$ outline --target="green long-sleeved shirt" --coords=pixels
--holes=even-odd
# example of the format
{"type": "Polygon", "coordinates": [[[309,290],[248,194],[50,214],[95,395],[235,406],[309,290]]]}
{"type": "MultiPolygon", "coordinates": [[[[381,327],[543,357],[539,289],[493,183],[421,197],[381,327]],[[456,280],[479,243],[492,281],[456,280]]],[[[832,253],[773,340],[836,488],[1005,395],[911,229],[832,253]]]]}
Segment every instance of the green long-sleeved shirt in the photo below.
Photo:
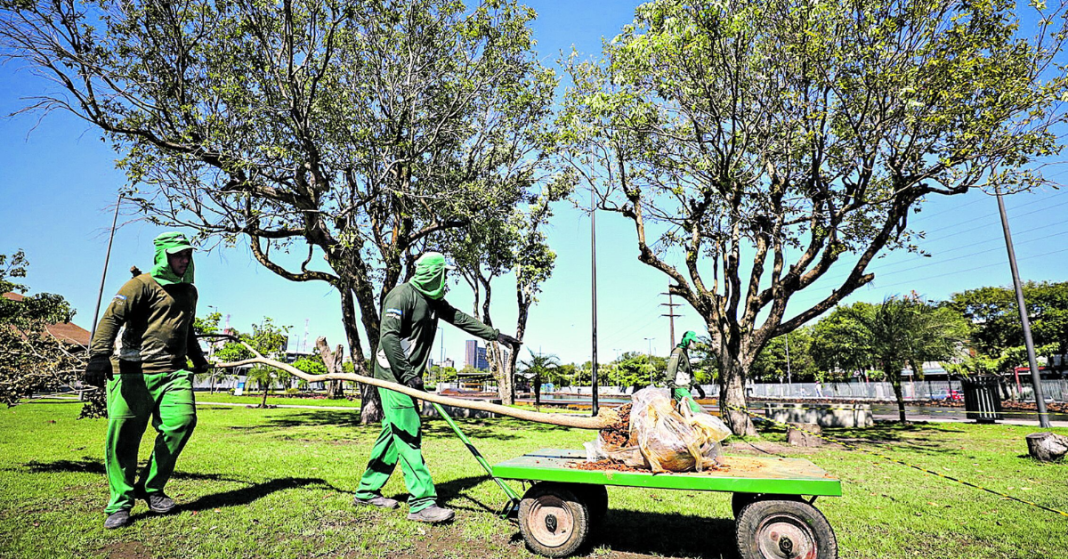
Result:
{"type": "Polygon", "coordinates": [[[374,377],[383,380],[403,383],[417,376],[423,376],[430,355],[439,318],[454,325],[462,330],[485,340],[495,340],[499,331],[454,308],[444,299],[434,300],[422,295],[409,283],[404,283],[394,288],[387,294],[383,304],[379,344],[375,354],[374,377]]]}
{"type": "Polygon", "coordinates": [[[196,341],[192,327],[198,296],[195,286],[189,283],[178,283],[162,286],[149,274],[142,274],[132,279],[122,286],[107,308],[98,325],[90,347],[90,355],[109,355],[118,366],[117,373],[147,373],[170,372],[185,368],[187,355],[195,362],[204,362],[203,354],[196,341]],[[114,350],[115,340],[123,326],[120,348],[116,356],[114,350]]]}

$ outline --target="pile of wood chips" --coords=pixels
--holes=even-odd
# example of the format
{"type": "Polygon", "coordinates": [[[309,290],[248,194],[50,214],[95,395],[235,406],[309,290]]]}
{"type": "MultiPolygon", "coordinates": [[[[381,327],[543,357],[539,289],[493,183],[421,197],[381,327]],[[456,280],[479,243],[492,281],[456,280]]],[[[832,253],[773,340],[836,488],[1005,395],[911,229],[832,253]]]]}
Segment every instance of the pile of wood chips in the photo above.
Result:
{"type": "Polygon", "coordinates": [[[636,440],[631,440],[630,427],[630,412],[633,404],[627,403],[616,409],[619,416],[618,421],[600,430],[600,436],[604,442],[614,446],[623,447],[638,445],[636,440]]]}

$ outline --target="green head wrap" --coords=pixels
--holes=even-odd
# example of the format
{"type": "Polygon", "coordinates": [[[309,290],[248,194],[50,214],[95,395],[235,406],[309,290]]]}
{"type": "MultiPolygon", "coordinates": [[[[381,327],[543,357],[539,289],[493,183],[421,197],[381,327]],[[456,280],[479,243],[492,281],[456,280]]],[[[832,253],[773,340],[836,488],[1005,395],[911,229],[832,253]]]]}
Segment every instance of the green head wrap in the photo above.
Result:
{"type": "Polygon", "coordinates": [[[414,288],[424,295],[431,299],[437,300],[443,298],[445,291],[445,274],[447,269],[451,269],[446,263],[445,258],[441,253],[429,252],[421,256],[416,262],[415,275],[410,281],[414,288]]]}
{"type": "Polygon", "coordinates": [[[168,254],[175,254],[184,250],[189,250],[193,248],[184,234],[176,232],[170,232],[159,235],[154,241],[155,251],[154,264],[149,274],[162,286],[179,283],[194,283],[194,264],[191,260],[183,276],[179,278],[172,269],[168,260],[168,254]]]}
{"type": "Polygon", "coordinates": [[[677,346],[686,349],[688,345],[697,339],[697,334],[693,331],[688,331],[684,333],[681,341],[677,346]]]}

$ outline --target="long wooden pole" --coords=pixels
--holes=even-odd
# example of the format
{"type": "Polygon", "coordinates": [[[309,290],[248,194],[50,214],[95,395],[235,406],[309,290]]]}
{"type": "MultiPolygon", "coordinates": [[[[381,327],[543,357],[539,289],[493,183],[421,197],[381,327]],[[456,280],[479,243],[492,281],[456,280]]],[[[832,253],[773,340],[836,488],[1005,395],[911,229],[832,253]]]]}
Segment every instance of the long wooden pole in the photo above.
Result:
{"type": "MultiPolygon", "coordinates": [[[[596,416],[592,417],[581,415],[544,413],[518,409],[476,400],[468,400],[449,397],[414,389],[401,384],[352,373],[334,373],[319,375],[308,374],[286,363],[267,358],[244,342],[239,342],[256,357],[232,362],[211,364],[218,368],[226,368],[257,364],[267,365],[287,372],[309,382],[320,382],[330,380],[346,380],[392,390],[422,400],[443,405],[490,412],[518,419],[540,423],[583,429],[599,430],[619,421],[619,414],[612,409],[602,408],[596,416]]],[[[232,339],[230,336],[217,336],[232,339]]]]}

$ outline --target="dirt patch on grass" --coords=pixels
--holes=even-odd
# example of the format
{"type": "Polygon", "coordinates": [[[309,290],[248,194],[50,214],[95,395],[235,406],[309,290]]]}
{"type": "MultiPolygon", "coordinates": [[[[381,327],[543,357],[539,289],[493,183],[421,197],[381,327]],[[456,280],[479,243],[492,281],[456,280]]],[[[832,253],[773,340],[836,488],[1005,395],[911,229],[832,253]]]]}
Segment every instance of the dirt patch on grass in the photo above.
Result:
{"type": "Polygon", "coordinates": [[[100,551],[110,559],[151,559],[152,556],[144,545],[140,542],[118,542],[116,543],[105,545],[100,551]]]}

